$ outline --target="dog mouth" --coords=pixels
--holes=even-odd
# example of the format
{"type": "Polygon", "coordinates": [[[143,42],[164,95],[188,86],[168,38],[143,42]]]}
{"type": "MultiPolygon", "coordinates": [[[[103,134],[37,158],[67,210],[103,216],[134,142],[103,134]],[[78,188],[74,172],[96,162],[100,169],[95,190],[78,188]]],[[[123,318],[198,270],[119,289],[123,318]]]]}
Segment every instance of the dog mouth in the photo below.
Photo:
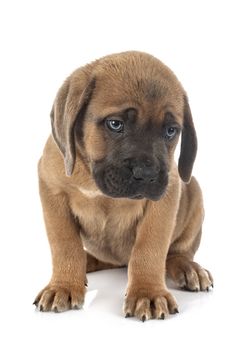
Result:
{"type": "Polygon", "coordinates": [[[149,199],[155,201],[159,201],[165,193],[166,188],[168,183],[168,176],[164,170],[159,172],[156,178],[149,181],[144,181],[143,179],[135,178],[128,168],[115,168],[109,166],[99,170],[96,166],[93,170],[93,175],[96,183],[100,190],[107,196],[113,198],[126,198],[136,200],[149,199]]]}
{"type": "Polygon", "coordinates": [[[163,191],[160,195],[146,194],[139,194],[132,197],[128,197],[129,199],[136,200],[141,200],[146,199],[154,201],[157,201],[161,199],[165,193],[165,191],[163,191]]]}
{"type": "Polygon", "coordinates": [[[136,195],[131,198],[134,199],[139,200],[144,199],[144,196],[140,194],[136,195]]]}

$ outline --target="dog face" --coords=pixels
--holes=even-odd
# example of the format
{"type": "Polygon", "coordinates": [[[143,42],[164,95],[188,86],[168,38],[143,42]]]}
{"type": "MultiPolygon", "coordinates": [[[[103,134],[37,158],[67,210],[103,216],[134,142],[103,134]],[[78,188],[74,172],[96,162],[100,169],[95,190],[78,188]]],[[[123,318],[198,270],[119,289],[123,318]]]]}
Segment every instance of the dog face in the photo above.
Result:
{"type": "MultiPolygon", "coordinates": [[[[107,151],[105,156],[99,159],[94,160],[92,164],[92,169],[94,178],[98,186],[104,194],[113,197],[126,197],[136,199],[140,199],[144,197],[154,200],[159,199],[164,192],[168,181],[168,171],[169,167],[168,156],[168,150],[164,143],[165,136],[159,128],[151,122],[140,123],[141,119],[137,108],[130,107],[113,114],[111,114],[100,120],[98,127],[104,129],[100,131],[103,135],[103,146],[107,151]]],[[[173,130],[171,126],[167,132],[164,127],[163,133],[170,133],[171,137],[175,131],[175,125],[173,130]]],[[[175,142],[175,134],[173,138],[175,142]]]]}
{"type": "Polygon", "coordinates": [[[108,56],[76,71],[72,75],[64,84],[58,94],[51,115],[52,119],[53,135],[64,157],[66,170],[68,175],[72,174],[77,152],[81,155],[87,164],[98,187],[104,195],[116,198],[127,198],[136,199],[147,198],[153,200],[159,200],[164,193],[169,180],[169,173],[173,160],[173,156],[181,131],[182,133],[181,151],[179,162],[179,174],[184,181],[189,181],[196,152],[196,136],[188,103],[183,89],[174,74],[164,65],[160,61],[149,55],[137,52],[129,52],[120,54],[108,56]]]}

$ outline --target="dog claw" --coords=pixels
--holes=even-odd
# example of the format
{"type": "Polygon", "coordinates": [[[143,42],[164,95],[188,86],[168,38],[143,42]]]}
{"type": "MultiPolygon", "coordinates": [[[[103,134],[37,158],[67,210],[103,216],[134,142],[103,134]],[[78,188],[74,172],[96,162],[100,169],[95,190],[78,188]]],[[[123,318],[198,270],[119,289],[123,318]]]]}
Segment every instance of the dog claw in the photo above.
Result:
{"type": "Polygon", "coordinates": [[[42,305],[40,305],[39,310],[39,311],[43,312],[44,310],[42,305]]]}
{"type": "Polygon", "coordinates": [[[146,316],[144,314],[141,319],[142,322],[145,322],[146,320],[146,316]]]}
{"type": "Polygon", "coordinates": [[[165,314],[163,312],[160,316],[160,319],[163,320],[165,319],[165,314]]]}
{"type": "Polygon", "coordinates": [[[131,317],[131,315],[128,311],[125,315],[125,318],[127,318],[131,317]]]}
{"type": "Polygon", "coordinates": [[[83,307],[79,305],[75,305],[71,308],[74,310],[79,310],[83,307]]]}
{"type": "Polygon", "coordinates": [[[178,308],[175,308],[174,311],[175,315],[177,313],[179,313],[179,312],[178,308]]]}

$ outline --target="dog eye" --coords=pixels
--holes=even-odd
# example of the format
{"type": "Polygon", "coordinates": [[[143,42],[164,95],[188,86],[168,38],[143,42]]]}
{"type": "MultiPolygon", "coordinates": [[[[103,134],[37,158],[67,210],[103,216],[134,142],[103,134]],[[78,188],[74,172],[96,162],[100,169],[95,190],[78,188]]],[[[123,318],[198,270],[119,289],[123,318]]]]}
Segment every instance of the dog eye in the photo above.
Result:
{"type": "Polygon", "coordinates": [[[112,131],[117,132],[123,132],[124,126],[124,125],[123,121],[117,120],[107,120],[106,123],[107,127],[112,131]]]}
{"type": "Polygon", "coordinates": [[[178,131],[177,128],[170,126],[172,127],[167,127],[165,130],[165,138],[170,141],[172,139],[175,137],[178,131]]]}

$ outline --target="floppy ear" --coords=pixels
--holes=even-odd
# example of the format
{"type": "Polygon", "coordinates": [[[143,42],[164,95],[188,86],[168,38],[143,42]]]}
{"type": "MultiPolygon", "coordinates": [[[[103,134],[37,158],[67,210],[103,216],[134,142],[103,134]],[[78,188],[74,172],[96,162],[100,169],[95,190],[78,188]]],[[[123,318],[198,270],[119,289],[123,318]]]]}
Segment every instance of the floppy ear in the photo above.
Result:
{"type": "Polygon", "coordinates": [[[188,183],[190,180],[193,166],[197,151],[197,139],[190,108],[188,101],[187,96],[184,96],[184,117],[182,134],[181,145],[180,155],[178,164],[178,168],[181,179],[185,182],[188,183]]]}
{"type": "Polygon", "coordinates": [[[84,114],[85,112],[95,86],[95,79],[88,81],[84,75],[78,72],[67,79],[59,90],[52,109],[51,113],[52,135],[64,158],[65,168],[67,176],[71,176],[74,168],[76,153],[75,149],[74,130],[75,123],[78,116],[84,114]]]}

